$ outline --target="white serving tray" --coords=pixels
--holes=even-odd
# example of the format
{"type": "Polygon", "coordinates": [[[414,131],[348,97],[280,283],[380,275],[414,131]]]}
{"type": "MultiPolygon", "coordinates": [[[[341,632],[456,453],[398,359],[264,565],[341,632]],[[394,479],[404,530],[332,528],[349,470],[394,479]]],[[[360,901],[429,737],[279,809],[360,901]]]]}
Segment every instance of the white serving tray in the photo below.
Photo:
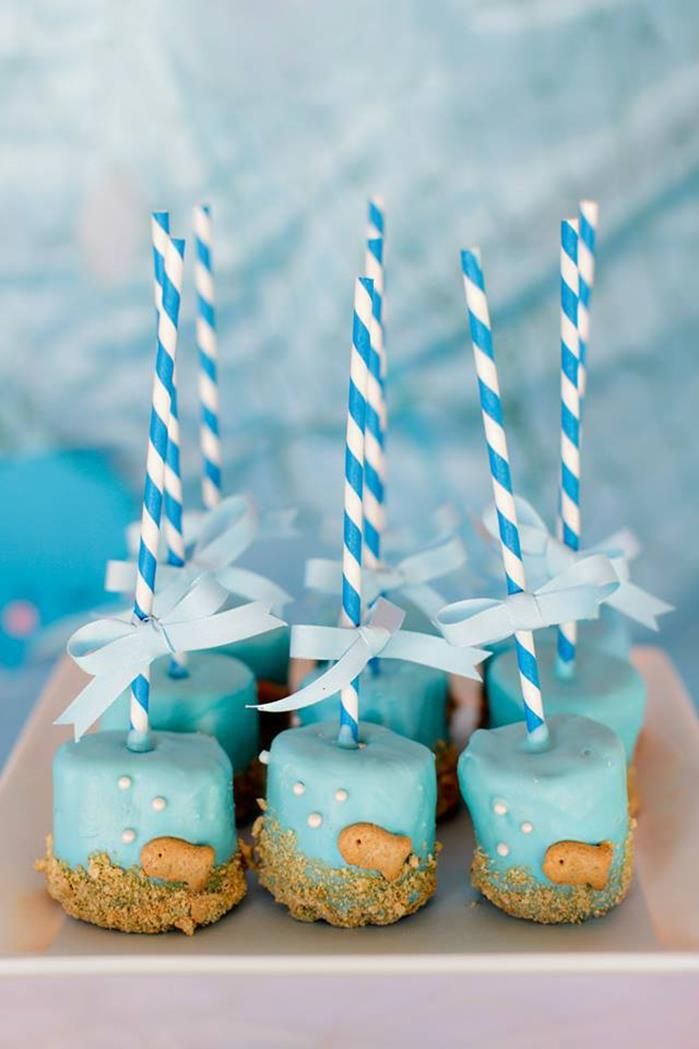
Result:
{"type": "Polygon", "coordinates": [[[31,868],[50,827],[50,768],[52,752],[67,734],[51,722],[79,688],[83,677],[68,661],[60,664],[35,709],[0,781],[0,973],[223,972],[280,974],[518,972],[678,971],[699,969],[699,723],[682,684],[667,657],[658,649],[640,648],[633,657],[649,685],[649,713],[636,760],[643,805],[636,837],[637,870],[628,901],[605,918],[576,927],[543,927],[509,918],[478,898],[468,886],[467,872],[473,845],[470,825],[465,812],[440,827],[442,845],[437,896],[422,912],[391,927],[346,930],[294,922],[251,878],[250,893],[241,906],[224,919],[190,938],[178,933],[149,937],[107,932],[70,919],[46,894],[42,877],[31,868]]]}

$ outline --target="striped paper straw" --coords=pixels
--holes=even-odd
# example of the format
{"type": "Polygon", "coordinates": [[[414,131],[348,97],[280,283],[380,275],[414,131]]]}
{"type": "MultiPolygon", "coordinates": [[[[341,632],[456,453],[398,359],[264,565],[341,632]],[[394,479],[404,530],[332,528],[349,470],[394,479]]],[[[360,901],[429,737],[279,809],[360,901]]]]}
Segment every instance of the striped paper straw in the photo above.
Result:
{"type": "Polygon", "coordinates": [[[369,204],[369,218],[365,262],[366,275],[373,283],[372,310],[370,326],[370,344],[366,415],[363,511],[364,565],[373,569],[379,565],[381,553],[381,539],[384,527],[385,475],[385,405],[383,329],[382,325],[384,226],[383,201],[374,197],[369,204]]]}
{"type": "MultiPolygon", "coordinates": [[[[372,312],[373,282],[367,278],[360,278],[355,283],[352,345],[350,357],[349,394],[346,427],[342,578],[342,624],[357,628],[361,623],[362,508],[364,467],[364,438],[366,418],[366,394],[370,348],[370,328],[372,312]]],[[[357,747],[359,740],[359,677],[341,691],[340,725],[338,741],[340,746],[357,747]]]]}
{"type": "MultiPolygon", "coordinates": [[[[578,379],[580,348],[578,329],[578,305],[579,297],[578,252],[579,232],[577,220],[564,220],[561,224],[561,275],[560,282],[561,312],[561,445],[560,534],[565,545],[576,552],[580,546],[581,523],[580,516],[580,397],[578,379]]],[[[572,622],[561,625],[558,630],[557,669],[560,676],[569,677],[574,673],[578,624],[572,622]]]]}
{"type": "MultiPolygon", "coordinates": [[[[479,249],[472,249],[461,254],[469,323],[474,353],[482,415],[490,466],[508,594],[517,594],[526,590],[525,570],[521,554],[519,532],[513,492],[497,370],[494,356],[490,320],[479,249]]],[[[525,711],[526,727],[530,743],[543,744],[548,738],[548,730],[545,722],[533,635],[528,630],[515,633],[516,653],[525,711]]]]}
{"type": "MultiPolygon", "coordinates": [[[[164,527],[167,550],[167,564],[181,568],[185,563],[185,548],[182,519],[183,509],[183,498],[180,461],[180,444],[176,372],[175,368],[171,393],[171,408],[169,417],[164,490],[164,527]]],[[[162,305],[162,300],[165,258],[169,242],[170,221],[168,212],[153,212],[151,222],[154,268],[154,295],[157,318],[162,305]]],[[[186,676],[186,654],[179,654],[171,660],[169,673],[174,677],[186,676]]],[[[182,291],[181,286],[178,290],[180,297],[182,291]]]]}
{"type": "MultiPolygon", "coordinates": [[[[179,293],[177,289],[181,287],[184,250],[184,241],[172,239],[166,253],[164,268],[162,306],[158,316],[158,334],[147,455],[134,607],[134,617],[144,621],[152,615],[163,499],[168,428],[177,337],[177,318],[179,310],[179,293]]],[[[150,686],[148,673],[137,676],[131,687],[130,716],[130,729],[127,739],[129,749],[143,751],[151,748],[148,715],[150,686]]]]}
{"type": "Polygon", "coordinates": [[[210,509],[218,505],[222,496],[221,463],[222,459],[219,423],[219,398],[217,368],[217,344],[212,253],[213,245],[213,230],[210,205],[196,205],[193,220],[196,252],[195,265],[195,284],[197,303],[196,336],[199,365],[199,394],[201,415],[200,438],[202,457],[202,497],[205,508],[210,509]]]}
{"type": "Polygon", "coordinates": [[[599,208],[597,202],[586,200],[580,202],[578,218],[579,224],[578,257],[579,289],[578,318],[579,345],[580,355],[578,370],[578,387],[581,405],[581,416],[586,391],[587,369],[587,349],[589,337],[589,309],[592,289],[594,284],[596,244],[599,216],[599,208]]]}

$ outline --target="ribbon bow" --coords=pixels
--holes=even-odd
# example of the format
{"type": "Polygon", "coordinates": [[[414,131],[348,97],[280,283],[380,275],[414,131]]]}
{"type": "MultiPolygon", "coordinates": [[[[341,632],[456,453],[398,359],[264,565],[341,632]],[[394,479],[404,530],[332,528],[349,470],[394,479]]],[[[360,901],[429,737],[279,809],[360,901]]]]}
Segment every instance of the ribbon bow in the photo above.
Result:
{"type": "Polygon", "coordinates": [[[599,553],[577,561],[536,590],[517,593],[501,601],[489,599],[471,599],[449,604],[439,612],[434,621],[449,642],[457,646],[474,646],[496,642],[520,631],[531,631],[567,622],[598,617],[599,605],[619,588],[619,580],[609,558],[599,553]]]}
{"type": "Polygon", "coordinates": [[[480,681],[476,667],[491,654],[476,648],[454,648],[441,638],[416,632],[400,630],[405,613],[390,601],[380,598],[373,607],[368,621],[358,628],[313,626],[293,626],[291,630],[291,656],[319,661],[338,661],[317,679],[291,696],[259,706],[262,711],[280,712],[300,709],[317,703],[339,692],[359,675],[373,658],[409,661],[480,681]]]}
{"type": "MultiPolygon", "coordinates": [[[[515,500],[519,524],[520,542],[528,580],[535,586],[555,576],[566,568],[594,554],[605,554],[609,559],[620,585],[606,603],[629,618],[653,630],[658,630],[657,616],[672,611],[671,606],[630,581],[628,562],[639,555],[640,546],[634,534],[628,530],[622,530],[584,551],[574,552],[549,533],[544,521],[528,501],[517,496],[515,500]]],[[[492,505],[483,514],[483,523],[489,534],[495,539],[498,534],[497,512],[492,505]]]]}
{"type": "Polygon", "coordinates": [[[76,631],[69,640],[66,651],[76,664],[94,678],[57,719],[56,724],[73,724],[76,740],[93,724],[138,675],[145,672],[153,661],[164,655],[210,648],[262,634],[285,624],[270,612],[269,605],[262,602],[250,603],[231,609],[225,607],[230,595],[211,574],[203,574],[192,583],[182,578],[156,596],[153,616],[145,620],[133,620],[128,612],[95,621],[76,631]]]}
{"type": "MultiPolygon", "coordinates": [[[[383,593],[400,591],[413,604],[431,618],[443,607],[444,600],[436,590],[427,584],[431,581],[447,574],[465,563],[466,553],[460,539],[453,537],[439,545],[403,559],[394,566],[382,564],[376,569],[362,567],[362,592],[366,604],[371,605],[383,593]]],[[[306,562],[305,585],[311,589],[328,594],[340,593],[342,584],[342,564],[337,561],[313,557],[306,562]]]]}
{"type": "MultiPolygon", "coordinates": [[[[163,564],[158,567],[158,579],[163,587],[181,578],[191,583],[204,572],[210,572],[227,591],[253,601],[262,601],[278,612],[293,599],[286,591],[264,575],[239,567],[233,563],[260,537],[279,538],[295,535],[293,524],[296,513],[295,509],[267,513],[261,520],[252,501],[246,496],[233,496],[225,499],[212,511],[202,515],[197,537],[184,568],[163,564]]],[[[105,588],[108,592],[131,593],[136,582],[136,566],[134,562],[108,561],[105,588]]]]}

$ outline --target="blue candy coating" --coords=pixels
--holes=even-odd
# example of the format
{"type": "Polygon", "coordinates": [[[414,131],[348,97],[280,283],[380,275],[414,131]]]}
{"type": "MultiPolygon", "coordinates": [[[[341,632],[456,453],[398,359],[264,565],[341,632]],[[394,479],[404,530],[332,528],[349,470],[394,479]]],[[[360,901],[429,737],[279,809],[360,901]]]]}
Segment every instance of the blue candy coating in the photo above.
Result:
{"type": "Polygon", "coordinates": [[[410,836],[414,853],[423,859],[433,852],[435,840],[436,778],[434,754],[424,746],[379,726],[361,722],[360,739],[364,745],[357,749],[345,749],[337,745],[337,724],[324,723],[284,731],[274,739],[269,755],[267,789],[267,812],[283,829],[295,832],[297,849],[309,858],[320,860],[335,868],[349,866],[338,851],[337,838],[343,827],[359,822],[374,823],[393,833],[410,836]],[[309,816],[320,816],[319,826],[309,825],[309,816]]]}
{"type": "Polygon", "coordinates": [[[477,730],[457,763],[461,792],[471,814],[478,843],[486,853],[493,868],[502,872],[514,867],[524,867],[540,884],[552,885],[540,869],[549,845],[568,839],[595,845],[607,840],[614,845],[613,871],[623,862],[624,845],[628,830],[628,809],[625,756],[620,739],[610,729],[588,718],[562,714],[547,719],[551,741],[544,750],[530,748],[522,722],[491,730],[477,730]],[[509,850],[505,856],[498,851],[498,845],[509,850]]]}
{"type": "MultiPolygon", "coordinates": [[[[609,727],[621,738],[627,758],[631,760],[643,722],[646,700],[646,687],[643,678],[627,660],[601,650],[582,645],[577,649],[576,668],[573,678],[564,679],[557,676],[555,643],[551,640],[536,642],[540,681],[547,715],[576,714],[594,719],[609,727]]],[[[519,678],[514,651],[510,650],[492,657],[487,664],[487,684],[490,725],[496,727],[523,720],[523,711],[519,678]]]]}
{"type": "MultiPolygon", "coordinates": [[[[380,673],[375,674],[370,667],[361,674],[360,699],[360,710],[363,721],[379,724],[433,749],[438,742],[449,740],[448,713],[448,677],[442,671],[414,664],[383,659],[380,663],[380,673]]],[[[339,695],[335,695],[315,705],[301,709],[298,713],[302,725],[332,720],[336,725],[339,719],[339,695]]],[[[318,669],[307,676],[304,683],[308,683],[322,672],[318,669]]]]}
{"type": "MultiPolygon", "coordinates": [[[[172,678],[168,672],[170,658],[157,661],[151,668],[150,721],[154,729],[178,732],[201,732],[215,736],[230,759],[236,773],[245,771],[259,752],[259,721],[257,711],[246,707],[257,702],[256,684],[253,673],[244,663],[213,652],[189,653],[187,663],[188,677],[172,678]]],[[[100,724],[103,729],[123,729],[128,725],[129,709],[129,693],[124,693],[103,715],[100,724]]]]}
{"type": "Polygon", "coordinates": [[[53,758],[53,853],[71,867],[86,866],[91,854],[105,851],[113,863],[124,868],[138,864],[143,844],[156,837],[175,836],[194,844],[212,845],[217,865],[228,860],[237,849],[231,762],[214,738],[205,735],[164,732],[152,732],[153,750],[139,754],[127,749],[125,731],[102,731],[62,745],[53,758]],[[122,840],[123,832],[134,831],[134,841],[122,840]],[[153,807],[155,798],[164,800],[165,807],[153,807]]]}
{"type": "Polygon", "coordinates": [[[281,627],[268,633],[220,647],[216,651],[233,657],[245,663],[252,671],[258,679],[265,680],[280,684],[286,684],[288,675],[290,632],[288,627],[281,627]]]}

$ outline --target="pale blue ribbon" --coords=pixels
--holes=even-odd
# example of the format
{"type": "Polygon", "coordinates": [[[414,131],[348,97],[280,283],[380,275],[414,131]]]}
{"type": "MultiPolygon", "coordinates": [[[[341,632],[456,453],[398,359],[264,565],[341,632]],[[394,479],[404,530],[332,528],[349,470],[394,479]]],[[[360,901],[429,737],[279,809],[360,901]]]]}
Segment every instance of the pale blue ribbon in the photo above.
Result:
{"type": "MultiPolygon", "coordinates": [[[[204,572],[212,573],[218,582],[230,592],[250,600],[267,602],[277,613],[292,600],[291,595],[264,575],[239,567],[233,563],[259,538],[287,538],[296,534],[293,526],[296,510],[286,510],[267,513],[260,518],[252,501],[246,496],[233,496],[225,499],[213,510],[202,515],[199,522],[197,539],[187,557],[187,564],[180,568],[164,564],[159,566],[157,575],[159,586],[164,587],[181,578],[191,583],[204,572]]],[[[134,590],[136,579],[136,566],[134,562],[108,561],[104,588],[109,592],[128,594],[134,590]]]]}
{"type": "MultiPolygon", "coordinates": [[[[619,581],[619,588],[605,601],[608,605],[629,618],[653,630],[658,630],[657,616],[673,611],[671,606],[630,581],[629,574],[629,561],[638,556],[640,547],[635,536],[628,530],[619,531],[602,542],[583,551],[574,552],[549,533],[544,521],[528,501],[517,496],[515,500],[518,517],[521,549],[524,559],[526,576],[530,585],[536,586],[590,555],[601,553],[608,557],[619,581]]],[[[483,525],[494,539],[498,537],[497,513],[494,506],[490,506],[483,515],[483,525]]]]}
{"type": "MultiPolygon", "coordinates": [[[[393,566],[382,564],[375,569],[364,566],[362,570],[362,596],[366,605],[372,605],[382,593],[400,592],[413,604],[431,618],[444,606],[444,600],[436,589],[427,584],[431,581],[446,575],[465,563],[466,553],[460,539],[453,537],[439,545],[405,558],[393,566]]],[[[305,584],[308,588],[327,594],[340,593],[342,584],[342,566],[340,562],[328,559],[314,558],[306,561],[305,584]]]]}
{"type": "Polygon", "coordinates": [[[400,630],[405,612],[389,601],[381,597],[373,607],[368,621],[360,627],[293,626],[291,630],[291,657],[320,661],[338,661],[314,681],[291,696],[259,706],[262,711],[281,712],[305,708],[336,694],[358,677],[373,658],[396,659],[427,666],[480,681],[477,666],[490,656],[489,652],[475,648],[455,648],[441,638],[416,632],[400,630]]]}
{"type": "Polygon", "coordinates": [[[111,617],[97,620],[76,631],[68,641],[67,653],[81,669],[94,677],[56,720],[56,724],[73,724],[76,740],[98,719],[139,674],[144,673],[153,661],[164,655],[212,648],[262,634],[286,624],[270,613],[270,606],[264,602],[249,603],[232,609],[225,607],[230,595],[211,574],[202,574],[193,583],[182,578],[155,596],[153,616],[144,621],[133,620],[131,611],[111,617]]]}
{"type": "Polygon", "coordinates": [[[453,603],[444,607],[433,620],[449,643],[458,646],[476,646],[500,641],[520,631],[534,631],[542,628],[582,619],[598,618],[600,604],[619,588],[620,583],[608,556],[596,554],[577,561],[536,590],[517,593],[502,600],[472,599],[453,603]]]}

